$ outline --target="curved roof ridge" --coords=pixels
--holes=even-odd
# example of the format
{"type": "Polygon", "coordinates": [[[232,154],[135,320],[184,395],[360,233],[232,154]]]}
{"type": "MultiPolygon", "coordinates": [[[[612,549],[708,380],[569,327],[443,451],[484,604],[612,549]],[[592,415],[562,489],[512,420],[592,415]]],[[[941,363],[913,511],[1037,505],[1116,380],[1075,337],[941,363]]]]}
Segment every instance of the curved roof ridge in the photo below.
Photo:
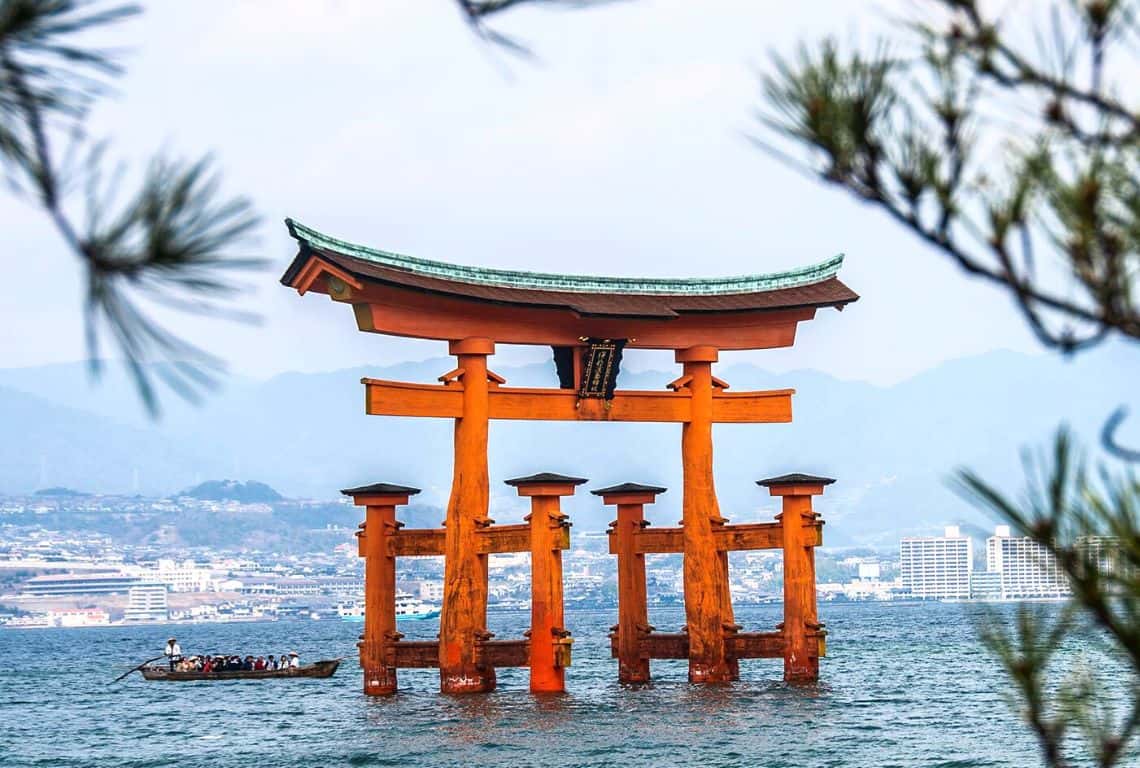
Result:
{"type": "Polygon", "coordinates": [[[425,276],[478,285],[550,291],[625,294],[710,296],[755,293],[816,284],[835,277],[843,263],[844,255],[839,254],[823,262],[776,273],[708,278],[631,278],[600,276],[583,276],[476,267],[412,257],[359,245],[328,236],[287,217],[285,222],[292,237],[313,249],[330,251],[387,267],[425,276]]]}

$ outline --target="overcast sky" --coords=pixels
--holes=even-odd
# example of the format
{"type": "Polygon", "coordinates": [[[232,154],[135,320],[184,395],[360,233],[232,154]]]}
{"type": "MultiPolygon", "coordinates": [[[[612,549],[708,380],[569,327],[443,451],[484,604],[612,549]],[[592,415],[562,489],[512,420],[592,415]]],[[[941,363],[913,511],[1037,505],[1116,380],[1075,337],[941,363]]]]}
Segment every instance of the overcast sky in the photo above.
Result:
{"type": "MultiPolygon", "coordinates": [[[[235,371],[252,376],[424,358],[447,352],[443,343],[397,340],[356,332],[350,309],[316,294],[301,298],[276,282],[295,249],[281,222],[285,215],[345,239],[426,258],[487,266],[594,274],[692,276],[768,272],[847,254],[841,278],[863,297],[842,313],[827,309],[802,327],[795,349],[732,354],[774,369],[817,368],[844,377],[891,383],[942,361],[999,348],[1039,351],[1005,296],[968,278],[875,212],[771,160],[744,141],[760,96],[756,73],[772,50],[789,51],[798,40],[834,33],[845,39],[865,38],[884,21],[868,2],[640,1],[581,12],[522,9],[494,22],[534,47],[538,62],[520,61],[474,38],[448,0],[198,0],[194,2],[146,2],[147,15],[124,26],[119,37],[132,49],[118,97],[99,106],[93,125],[122,158],[141,160],[162,147],[190,157],[212,150],[224,168],[227,188],[251,196],[264,218],[257,249],[274,267],[254,279],[240,301],[266,318],[257,328],[179,317],[176,328],[227,359],[235,371]]],[[[83,359],[81,272],[38,210],[5,194],[0,204],[8,273],[0,285],[0,367],[26,366],[83,359]]],[[[549,350],[499,348],[512,362],[549,357],[549,350]]],[[[672,364],[668,356],[645,353],[632,361],[639,366],[672,364]]]]}

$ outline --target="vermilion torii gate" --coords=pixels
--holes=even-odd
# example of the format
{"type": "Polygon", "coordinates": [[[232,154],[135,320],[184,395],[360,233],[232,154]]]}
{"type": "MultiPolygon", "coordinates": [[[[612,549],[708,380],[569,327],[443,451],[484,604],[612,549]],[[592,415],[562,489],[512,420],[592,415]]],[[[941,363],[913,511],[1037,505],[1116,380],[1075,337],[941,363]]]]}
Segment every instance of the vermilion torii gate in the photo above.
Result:
{"type": "MultiPolygon", "coordinates": [[[[416,666],[439,665],[443,692],[488,691],[495,686],[496,646],[486,628],[487,554],[497,550],[486,543],[497,536],[489,516],[488,431],[491,419],[672,422],[681,424],[682,478],[682,522],[668,551],[684,552],[685,648],[692,682],[720,682],[736,678],[736,659],[773,653],[741,653],[729,593],[726,522],[717,503],[713,479],[712,424],[791,422],[791,390],[732,392],[711,370],[721,351],[792,346],[798,323],[812,318],[820,307],[842,308],[859,297],[836,278],[842,256],[810,267],[769,275],[685,280],[588,277],[483,269],[413,258],[346,243],[286,220],[300,250],[281,281],[301,293],[318,292],[351,306],[360,331],[447,341],[457,364],[434,385],[364,379],[368,414],[455,419],[453,481],[444,530],[432,533],[445,557],[444,600],[438,645],[426,649],[416,666]],[[497,344],[551,345],[561,382],[558,389],[510,387],[486,365],[497,344]],[[659,391],[614,391],[623,348],[672,349],[682,375],[659,391]]],[[[805,606],[802,585],[792,595],[798,628],[784,629],[785,676],[801,680],[810,674],[788,674],[789,648],[810,646],[805,621],[814,622],[814,567],[796,573],[811,575],[811,606],[805,606]]],[[[369,626],[391,634],[395,629],[367,617],[362,662],[367,648],[385,649],[398,640],[369,634],[369,626]]],[[[367,489],[349,489],[369,511],[364,537],[372,540],[372,506],[394,507],[395,498],[369,505],[367,489]]],[[[784,519],[781,545],[787,550],[789,532],[784,519]]],[[[507,664],[524,654],[517,650],[504,654],[507,664]]],[[[371,660],[397,658],[377,651],[371,660]]],[[[366,601],[366,615],[381,610],[366,601]]]]}

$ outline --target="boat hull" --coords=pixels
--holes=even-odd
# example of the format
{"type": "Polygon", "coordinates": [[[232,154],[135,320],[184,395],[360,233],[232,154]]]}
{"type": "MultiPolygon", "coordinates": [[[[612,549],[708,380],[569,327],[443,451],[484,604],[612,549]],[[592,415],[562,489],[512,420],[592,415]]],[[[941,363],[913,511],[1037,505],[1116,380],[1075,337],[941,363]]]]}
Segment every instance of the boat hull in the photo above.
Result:
{"type": "MultiPolygon", "coordinates": [[[[397,622],[408,621],[420,621],[438,618],[441,612],[440,610],[434,610],[426,613],[398,615],[396,617],[397,622]]],[[[353,623],[361,623],[365,620],[363,615],[351,614],[353,615],[345,615],[341,617],[343,621],[353,623]]]]}
{"type": "Polygon", "coordinates": [[[166,666],[152,666],[142,667],[140,671],[145,679],[149,681],[238,680],[253,680],[287,678],[329,678],[335,673],[342,659],[316,661],[315,663],[294,668],[274,670],[230,670],[206,672],[196,671],[171,671],[166,666]]]}

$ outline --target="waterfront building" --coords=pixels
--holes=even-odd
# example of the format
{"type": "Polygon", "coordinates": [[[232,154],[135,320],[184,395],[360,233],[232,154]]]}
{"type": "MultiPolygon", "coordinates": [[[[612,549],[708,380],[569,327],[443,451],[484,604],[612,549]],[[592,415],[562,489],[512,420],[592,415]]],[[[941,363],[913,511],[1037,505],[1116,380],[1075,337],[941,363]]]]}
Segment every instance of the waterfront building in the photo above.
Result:
{"type": "Polygon", "coordinates": [[[443,585],[442,581],[428,580],[418,581],[418,595],[421,600],[432,603],[440,603],[443,599],[443,585]]]}
{"type": "Polygon", "coordinates": [[[160,559],[157,564],[157,572],[153,574],[154,580],[167,584],[171,592],[201,592],[210,591],[212,584],[212,570],[201,568],[192,560],[185,560],[181,564],[171,559],[160,559]]]}
{"type": "Polygon", "coordinates": [[[42,575],[31,578],[24,585],[25,595],[32,597],[61,597],[98,594],[118,594],[125,593],[133,586],[138,584],[142,581],[135,576],[118,572],[103,572],[104,573],[42,575]]]}
{"type": "Polygon", "coordinates": [[[358,597],[364,594],[364,583],[363,578],[356,576],[336,576],[316,579],[320,594],[324,595],[342,597],[358,597]]]}
{"type": "Polygon", "coordinates": [[[169,616],[167,601],[168,586],[163,583],[141,583],[129,588],[129,602],[124,614],[124,622],[163,622],[168,620],[169,616]]]}
{"type": "Polygon", "coordinates": [[[106,611],[95,609],[48,611],[47,618],[50,625],[56,627],[78,627],[107,626],[111,623],[109,615],[106,611]]]}
{"type": "Polygon", "coordinates": [[[1104,576],[1129,577],[1133,575],[1120,550],[1120,542],[1116,537],[1104,536],[1085,536],[1077,539],[1076,548],[1084,560],[1095,564],[1096,569],[1104,576]]]}
{"type": "Polygon", "coordinates": [[[969,536],[962,535],[957,525],[945,528],[945,535],[933,537],[907,537],[902,539],[900,545],[900,573],[903,590],[913,597],[921,599],[968,599],[970,595],[970,582],[973,571],[972,542],[969,536]]]}
{"type": "Polygon", "coordinates": [[[1002,599],[1001,573],[992,573],[988,571],[976,571],[971,575],[970,586],[971,599],[985,601],[994,601],[1002,599]]]}
{"type": "Polygon", "coordinates": [[[1000,599],[1035,599],[1067,597],[1070,593],[1069,585],[1056,560],[1046,548],[1029,537],[1012,536],[1009,525],[999,525],[986,543],[987,572],[999,575],[1000,588],[999,593],[1000,599]]]}

